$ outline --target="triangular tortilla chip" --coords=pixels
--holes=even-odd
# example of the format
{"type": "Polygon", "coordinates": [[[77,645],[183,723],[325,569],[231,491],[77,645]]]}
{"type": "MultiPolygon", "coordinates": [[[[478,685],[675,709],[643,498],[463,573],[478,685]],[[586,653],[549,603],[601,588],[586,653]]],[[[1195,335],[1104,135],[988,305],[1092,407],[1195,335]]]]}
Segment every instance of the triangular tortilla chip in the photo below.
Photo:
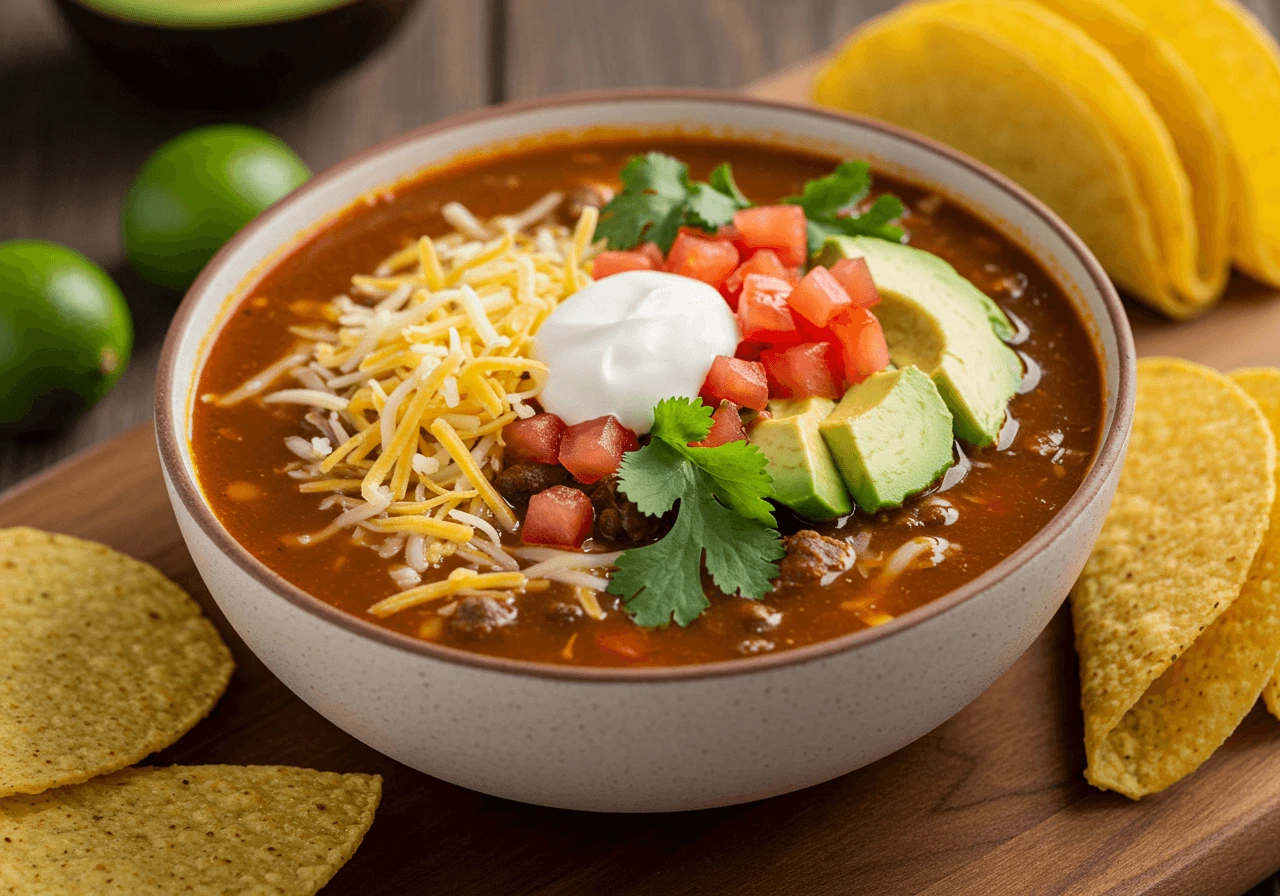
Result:
{"type": "MultiPolygon", "coordinates": [[[[1256,556],[1245,587],[1246,594],[1252,589],[1273,594],[1280,590],[1280,491],[1273,507],[1270,527],[1268,534],[1256,556]]],[[[1280,368],[1265,367],[1242,369],[1232,373],[1230,377],[1257,401],[1275,434],[1280,438],[1280,368]]],[[[1280,719],[1280,678],[1273,676],[1262,692],[1268,711],[1280,719]]]]}
{"type": "Polygon", "coordinates": [[[227,686],[234,665],[229,650],[190,596],[153,567],[91,542],[26,528],[0,530],[0,796],[38,792],[121,769],[176,741],[210,711],[227,686]]]}
{"type": "Polygon", "coordinates": [[[382,792],[379,776],[322,772],[286,767],[211,766],[129,769],[82,784],[0,800],[0,891],[28,896],[150,896],[246,894],[313,896],[354,853],[371,823],[382,792]]]}
{"type": "Polygon", "coordinates": [[[1161,790],[1197,768],[1229,735],[1252,706],[1275,666],[1280,610],[1268,575],[1242,589],[1270,523],[1275,493],[1275,440],[1258,404],[1228,377],[1190,362],[1157,358],[1140,361],[1133,431],[1118,490],[1101,535],[1070,597],[1080,669],[1088,781],[1135,798],[1161,790]]]}

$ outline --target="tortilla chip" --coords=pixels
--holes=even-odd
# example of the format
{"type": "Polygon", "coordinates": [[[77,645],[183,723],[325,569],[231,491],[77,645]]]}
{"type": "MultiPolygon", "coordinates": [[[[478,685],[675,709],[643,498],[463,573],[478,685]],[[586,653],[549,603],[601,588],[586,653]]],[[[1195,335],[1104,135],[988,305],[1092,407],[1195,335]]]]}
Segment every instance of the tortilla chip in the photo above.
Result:
{"type": "Polygon", "coordinates": [[[1088,781],[1135,798],[1161,790],[1195,769],[1222,743],[1252,706],[1274,668],[1280,625],[1273,587],[1267,574],[1240,593],[1269,525],[1275,494],[1275,441],[1259,405],[1232,380],[1212,370],[1182,360],[1154,358],[1140,361],[1134,426],[1116,497],[1101,535],[1071,596],[1081,682],[1088,781]]]}
{"type": "Polygon", "coordinates": [[[1190,185],[1168,131],[1144,93],[1109,54],[1074,25],[1030,2],[989,3],[984,0],[946,0],[902,7],[856,31],[814,83],[816,102],[875,116],[935,137],[992,165],[1043,199],[1085,240],[1111,274],[1128,291],[1172,316],[1184,317],[1198,310],[1197,297],[1180,297],[1174,288],[1173,267],[1197,256],[1190,185]]]}
{"type": "Polygon", "coordinates": [[[128,769],[84,784],[0,800],[0,831],[4,860],[0,865],[0,891],[28,896],[115,896],[171,896],[175,893],[310,896],[318,891],[354,853],[372,822],[381,794],[380,776],[331,773],[284,767],[211,766],[128,769]]]}
{"type": "MultiPolygon", "coordinates": [[[[1230,374],[1231,378],[1257,401],[1275,434],[1280,438],[1280,369],[1265,367],[1238,370],[1230,374]]],[[[1274,593],[1280,590],[1280,499],[1273,506],[1269,533],[1255,557],[1245,587],[1245,595],[1252,589],[1274,593]]],[[[1263,697],[1269,711],[1280,719],[1280,678],[1273,676],[1263,690],[1263,697]]],[[[1280,663],[1280,653],[1276,659],[1280,663]]]]}
{"type": "Polygon", "coordinates": [[[26,528],[0,529],[0,795],[35,793],[121,769],[172,743],[208,713],[226,688],[234,665],[229,650],[192,599],[154,568],[97,544],[26,528]]]}
{"type": "Polygon", "coordinates": [[[1234,258],[1239,267],[1261,281],[1280,287],[1280,149],[1280,50],[1271,34],[1242,5],[1231,0],[1119,0],[1121,4],[1142,18],[1153,32],[1175,47],[1194,73],[1217,108],[1231,152],[1234,183],[1231,200],[1234,258]]]}
{"type": "Polygon", "coordinates": [[[1192,310],[1222,295],[1228,278],[1231,252],[1228,201],[1231,187],[1230,152],[1216,108],[1194,73],[1174,47],[1150,30],[1136,14],[1107,0],[1035,0],[1078,27],[1109,52],[1147,96],[1169,132],[1190,183],[1192,205],[1198,232],[1198,258],[1173,267],[1174,286],[1181,295],[1192,297],[1192,310]]]}
{"type": "Polygon", "coordinates": [[[994,30],[1006,40],[1034,54],[1041,68],[1070,88],[1090,106],[1098,120],[1112,131],[1132,163],[1142,197],[1152,216],[1164,279],[1156,307],[1174,316],[1187,316],[1217,297],[1217,293],[1180,293],[1181,285],[1190,286],[1198,266],[1198,233],[1192,209],[1190,182],[1168,130],[1150,100],[1115,57],[1072,23],[1034,3],[1013,1],[993,3],[988,0],[953,0],[944,4],[948,13],[994,30]]]}

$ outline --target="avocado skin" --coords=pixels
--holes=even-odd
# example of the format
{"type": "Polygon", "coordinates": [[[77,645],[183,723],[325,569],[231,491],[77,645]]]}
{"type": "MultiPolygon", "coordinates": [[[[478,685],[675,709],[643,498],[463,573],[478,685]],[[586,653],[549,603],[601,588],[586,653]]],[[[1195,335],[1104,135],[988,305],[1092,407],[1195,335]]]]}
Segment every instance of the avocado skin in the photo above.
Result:
{"type": "Polygon", "coordinates": [[[125,20],[102,13],[76,0],[55,0],[72,31],[91,56],[142,95],[176,106],[225,109],[261,106],[296,95],[327,80],[362,60],[383,43],[418,0],[356,0],[339,7],[291,20],[216,28],[175,28],[125,20]]]}
{"type": "Polygon", "coordinates": [[[125,299],[116,284],[100,267],[78,252],[56,244],[33,240],[0,243],[0,430],[23,432],[43,432],[53,429],[103,397],[113,387],[128,365],[133,341],[132,319],[125,299]]]}
{"type": "Polygon", "coordinates": [[[901,505],[905,499],[924,490],[953,464],[952,416],[931,378],[915,366],[880,372],[850,388],[834,411],[818,427],[857,507],[869,513],[901,505]]]}

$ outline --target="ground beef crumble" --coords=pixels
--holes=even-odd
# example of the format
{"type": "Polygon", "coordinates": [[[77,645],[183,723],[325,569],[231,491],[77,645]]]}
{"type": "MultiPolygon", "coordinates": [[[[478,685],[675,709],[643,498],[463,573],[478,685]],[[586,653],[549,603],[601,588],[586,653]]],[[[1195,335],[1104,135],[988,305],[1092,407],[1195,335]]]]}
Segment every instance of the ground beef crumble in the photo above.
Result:
{"type": "Polygon", "coordinates": [[[779,576],[774,587],[793,586],[811,586],[820,583],[825,576],[840,573],[848,569],[854,558],[852,548],[843,541],[824,536],[812,530],[803,530],[782,538],[786,554],[779,563],[779,576]]]}

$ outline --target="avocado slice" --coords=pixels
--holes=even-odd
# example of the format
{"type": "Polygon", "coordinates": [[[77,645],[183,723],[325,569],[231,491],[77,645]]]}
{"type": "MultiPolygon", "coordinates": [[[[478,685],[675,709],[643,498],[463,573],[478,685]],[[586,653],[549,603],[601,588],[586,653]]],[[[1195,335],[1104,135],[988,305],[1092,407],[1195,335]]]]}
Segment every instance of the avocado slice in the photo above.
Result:
{"type": "Polygon", "coordinates": [[[142,23],[178,27],[222,27],[290,20],[327,11],[345,4],[351,0],[218,0],[214,3],[207,0],[77,0],[83,5],[120,19],[142,23]]]}
{"type": "Polygon", "coordinates": [[[905,498],[929,487],[953,462],[953,418],[934,380],[914,365],[891,371],[881,371],[849,389],[835,409],[818,427],[854,500],[863,511],[872,512],[901,505],[905,498]]]}
{"type": "Polygon", "coordinates": [[[837,405],[831,399],[812,397],[799,400],[771,400],[768,404],[769,417],[757,420],[749,433],[749,442],[758,447],[768,460],[768,471],[774,479],[774,499],[809,519],[826,520],[850,514],[852,507],[849,495],[819,430],[819,425],[837,405]]]}
{"type": "Polygon", "coordinates": [[[221,108],[262,105],[301,92],[356,64],[383,43],[417,0],[55,0],[69,26],[97,60],[140,93],[186,108],[193,105],[221,108]]]}
{"type": "Polygon", "coordinates": [[[817,261],[827,266],[842,258],[864,257],[883,301],[872,310],[882,325],[893,363],[899,367],[916,366],[932,378],[952,414],[956,437],[977,446],[993,445],[1004,422],[1009,399],[1015,394],[1021,382],[1022,364],[1016,353],[1001,341],[1015,332],[1009,320],[994,302],[937,255],[877,238],[836,236],[827,239],[817,261]]]}

